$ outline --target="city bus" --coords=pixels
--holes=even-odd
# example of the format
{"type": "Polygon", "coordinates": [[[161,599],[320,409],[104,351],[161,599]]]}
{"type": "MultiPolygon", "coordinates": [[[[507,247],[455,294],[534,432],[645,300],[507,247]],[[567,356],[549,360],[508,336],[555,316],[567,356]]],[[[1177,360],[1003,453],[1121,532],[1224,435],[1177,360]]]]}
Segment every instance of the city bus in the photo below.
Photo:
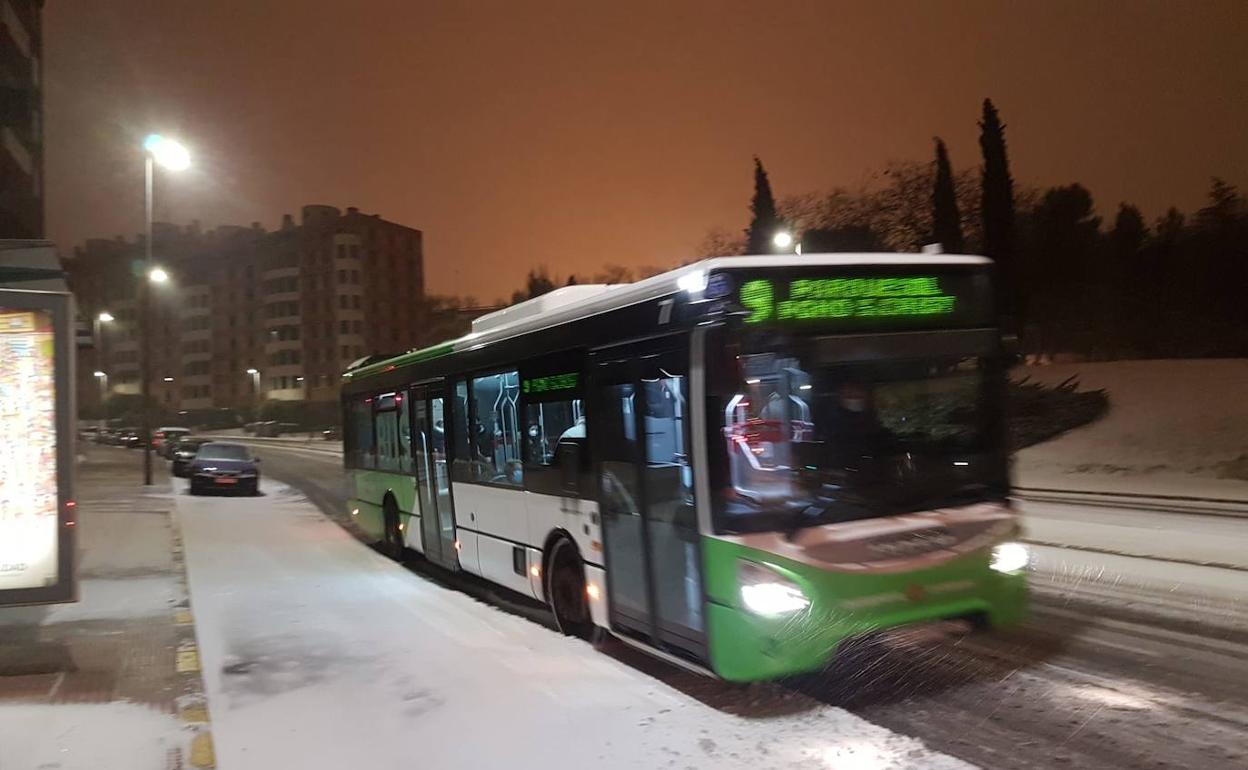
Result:
{"type": "Polygon", "coordinates": [[[991,261],[976,256],[839,254],[714,258],[630,284],[566,287],[479,318],[464,337],[351,369],[343,375],[344,449],[351,517],[395,556],[414,550],[438,566],[468,572],[547,604],[561,632],[590,639],[609,634],[655,655],[733,681],[763,680],[825,667],[845,640],[897,626],[963,618],[980,627],[1014,624],[1026,613],[1028,553],[1011,506],[1005,416],[1007,352],[994,307],[991,261]]]}

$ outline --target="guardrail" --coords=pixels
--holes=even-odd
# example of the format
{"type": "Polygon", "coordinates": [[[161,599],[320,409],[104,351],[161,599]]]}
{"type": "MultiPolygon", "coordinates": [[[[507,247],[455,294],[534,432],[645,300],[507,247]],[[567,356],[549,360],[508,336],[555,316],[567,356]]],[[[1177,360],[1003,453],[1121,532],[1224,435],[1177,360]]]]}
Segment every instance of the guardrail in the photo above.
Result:
{"type": "MultiPolygon", "coordinates": [[[[1147,495],[1131,493],[1066,490],[1051,488],[1015,487],[1013,496],[1024,501],[1061,503],[1188,514],[1228,516],[1248,518],[1248,500],[1174,495],[1147,495]]],[[[342,442],[290,437],[221,436],[208,437],[244,443],[250,443],[341,456],[343,452],[342,442]]]]}
{"type": "Polygon", "coordinates": [[[209,435],[205,438],[236,443],[250,444],[295,450],[314,452],[320,454],[328,454],[341,456],[343,450],[341,441],[326,441],[322,439],[313,439],[289,437],[259,437],[247,435],[209,435]]]}
{"type": "Polygon", "coordinates": [[[1121,492],[1109,492],[1047,488],[1015,487],[1015,497],[1027,501],[1062,503],[1189,514],[1248,517],[1248,500],[1194,496],[1157,494],[1151,495],[1121,492]]]}

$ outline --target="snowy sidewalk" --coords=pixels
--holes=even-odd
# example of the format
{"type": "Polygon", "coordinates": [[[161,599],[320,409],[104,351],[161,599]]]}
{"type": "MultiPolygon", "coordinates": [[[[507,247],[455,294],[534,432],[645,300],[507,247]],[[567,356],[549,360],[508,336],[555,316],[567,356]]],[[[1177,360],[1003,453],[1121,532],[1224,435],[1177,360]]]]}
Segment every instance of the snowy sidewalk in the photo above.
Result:
{"type": "Polygon", "coordinates": [[[228,770],[376,768],[628,768],[829,768],[964,768],[968,765],[839,709],[775,688],[738,689],[690,674],[659,678],[540,625],[442,586],[376,554],[326,518],[295,490],[266,478],[262,498],[177,496],[220,765],[228,770]],[[710,689],[729,703],[711,706],[703,691],[710,689]]]}
{"type": "Polygon", "coordinates": [[[203,728],[206,713],[186,599],[185,580],[167,480],[159,463],[157,484],[146,490],[141,483],[141,454],[118,448],[85,446],[86,458],[78,469],[79,557],[80,600],[73,604],[0,610],[0,767],[4,770],[157,770],[212,766],[211,742],[203,728]]]}

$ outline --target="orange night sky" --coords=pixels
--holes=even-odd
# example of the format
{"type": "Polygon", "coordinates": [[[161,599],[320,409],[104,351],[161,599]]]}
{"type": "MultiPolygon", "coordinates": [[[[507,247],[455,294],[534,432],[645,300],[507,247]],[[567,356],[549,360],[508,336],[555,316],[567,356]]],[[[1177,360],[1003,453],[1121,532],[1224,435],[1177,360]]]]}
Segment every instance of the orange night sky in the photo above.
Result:
{"type": "Polygon", "coordinates": [[[265,0],[51,0],[44,15],[48,234],[66,250],[86,238],[138,232],[142,216],[141,136],[153,130],[179,136],[196,152],[196,170],[159,183],[157,217],[168,221],[275,225],[304,202],[351,206],[424,230],[430,291],[491,299],[509,294],[530,267],[543,264],[559,276],[591,273],[606,263],[670,265],[691,254],[711,226],[745,227],[751,187],[751,154],[763,157],[778,196],[861,182],[890,158],[929,159],[933,134],[946,138],[956,167],[978,164],[976,119],[983,96],[993,97],[1006,122],[1014,177],[1029,186],[1083,182],[1104,212],[1129,199],[1152,219],[1171,203],[1189,211],[1200,206],[1211,175],[1248,185],[1248,4],[1241,2],[680,2],[468,2],[265,0]]]}

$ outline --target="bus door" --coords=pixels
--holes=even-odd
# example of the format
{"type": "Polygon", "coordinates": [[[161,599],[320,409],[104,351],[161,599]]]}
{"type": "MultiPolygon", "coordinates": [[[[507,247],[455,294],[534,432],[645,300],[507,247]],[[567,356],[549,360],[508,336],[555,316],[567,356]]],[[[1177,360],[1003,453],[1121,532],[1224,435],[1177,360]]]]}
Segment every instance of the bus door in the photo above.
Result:
{"type": "Polygon", "coordinates": [[[417,478],[423,552],[433,562],[449,568],[458,568],[458,560],[455,548],[454,516],[449,473],[447,435],[447,409],[441,383],[413,387],[411,391],[413,423],[413,456],[417,478]]]}
{"type": "Polygon", "coordinates": [[[602,516],[611,626],[649,640],[652,644],[676,647],[703,658],[705,653],[703,603],[691,457],[688,351],[683,339],[596,351],[591,361],[591,397],[597,401],[589,413],[589,435],[599,483],[599,507],[602,516]]]}

